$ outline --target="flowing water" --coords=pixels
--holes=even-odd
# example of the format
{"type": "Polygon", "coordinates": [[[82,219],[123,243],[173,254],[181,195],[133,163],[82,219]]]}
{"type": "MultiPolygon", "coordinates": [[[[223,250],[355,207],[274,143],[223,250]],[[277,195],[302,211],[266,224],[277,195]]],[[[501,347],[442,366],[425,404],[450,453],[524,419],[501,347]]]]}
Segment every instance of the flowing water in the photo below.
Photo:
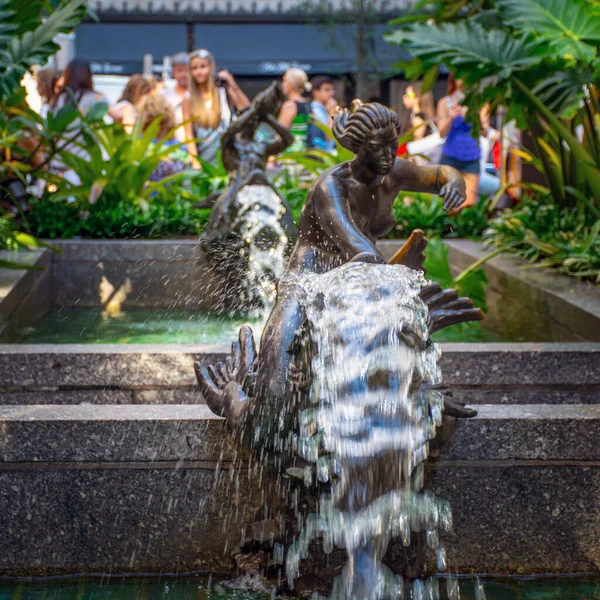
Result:
{"type": "Polygon", "coordinates": [[[278,196],[271,187],[264,185],[245,186],[238,192],[237,201],[239,208],[237,220],[233,224],[234,230],[238,230],[246,244],[247,257],[249,266],[246,284],[246,292],[250,302],[257,294],[265,314],[269,314],[276,296],[276,283],[283,273],[286,265],[285,251],[289,241],[281,223],[281,217],[285,209],[278,196]]]}
{"type": "MultiPolygon", "coordinates": [[[[281,222],[281,218],[285,210],[280,198],[269,185],[250,185],[240,188],[235,200],[235,211],[226,236],[221,239],[221,233],[211,242],[210,226],[205,237],[212,263],[218,270],[236,274],[236,278],[241,284],[241,288],[235,292],[243,305],[254,308],[254,314],[268,314],[276,298],[276,282],[284,271],[287,259],[285,253],[289,241],[281,222]]],[[[219,225],[215,223],[215,230],[219,232],[219,225]]]]}
{"type": "MultiPolygon", "coordinates": [[[[304,306],[308,317],[311,340],[319,347],[311,363],[312,383],[308,408],[301,412],[298,454],[313,464],[313,472],[307,472],[306,483],[320,488],[319,512],[307,517],[301,534],[288,551],[286,570],[289,585],[301,574],[301,558],[307,557],[311,541],[320,537],[326,553],[337,547],[346,549],[349,560],[333,586],[332,600],[372,600],[406,598],[421,600],[439,598],[438,583],[434,577],[413,582],[410,596],[402,579],[382,563],[390,539],[398,536],[408,548],[417,532],[423,534],[430,549],[436,553],[439,571],[446,569],[445,550],[440,541],[440,532],[451,530],[452,518],[449,505],[423,489],[423,464],[428,455],[428,443],[442,422],[443,397],[431,387],[441,382],[438,347],[429,340],[426,307],[418,295],[425,281],[422,275],[403,266],[373,265],[349,263],[322,275],[307,276],[303,284],[306,291],[304,306]]],[[[456,578],[447,578],[446,583],[449,600],[459,600],[459,587],[456,578]]]]}

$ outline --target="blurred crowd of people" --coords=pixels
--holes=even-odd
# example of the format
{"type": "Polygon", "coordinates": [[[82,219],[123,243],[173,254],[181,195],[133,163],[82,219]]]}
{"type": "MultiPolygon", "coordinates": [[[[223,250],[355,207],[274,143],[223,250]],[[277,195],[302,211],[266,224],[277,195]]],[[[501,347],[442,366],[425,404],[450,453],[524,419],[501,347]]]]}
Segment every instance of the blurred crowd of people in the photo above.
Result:
{"type": "MultiPolygon", "coordinates": [[[[139,75],[131,76],[117,102],[109,106],[108,115],[114,122],[121,123],[129,133],[139,121],[142,133],[155,119],[162,118],[155,141],[180,147],[175,160],[168,159],[156,177],[165,176],[189,166],[201,168],[202,163],[215,163],[222,135],[236,115],[250,107],[250,100],[228,70],[218,70],[215,58],[206,48],[189,53],[176,54],[171,61],[174,86],[165,87],[163,82],[139,75]]],[[[404,129],[412,131],[412,142],[400,148],[399,153],[418,163],[429,161],[452,166],[462,173],[467,185],[467,199],[464,206],[476,204],[481,195],[493,195],[500,187],[497,150],[501,134],[490,126],[490,114],[484,110],[480,115],[482,134],[479,140],[472,138],[471,125],[466,119],[468,109],[460,104],[464,97],[463,82],[450,76],[448,82],[448,93],[435,105],[432,94],[422,94],[418,83],[408,84],[403,97],[404,129]]],[[[290,151],[314,149],[335,153],[336,143],[319,124],[331,127],[334,111],[337,105],[335,80],[321,74],[310,80],[306,72],[298,68],[290,68],[282,77],[281,86],[285,99],[277,119],[295,138],[290,151]]],[[[51,68],[41,69],[37,74],[38,93],[43,100],[42,113],[57,112],[68,104],[75,104],[84,115],[98,102],[108,102],[106,97],[94,90],[91,69],[86,60],[74,59],[62,74],[51,68]]]]}
{"type": "Polygon", "coordinates": [[[448,78],[448,90],[446,95],[439,100],[436,108],[431,92],[422,96],[419,84],[411,84],[407,86],[403,98],[403,104],[406,112],[405,129],[411,129],[414,142],[407,145],[408,154],[414,154],[411,160],[420,163],[427,160],[456,168],[463,176],[467,189],[467,198],[463,206],[474,206],[481,196],[493,196],[501,187],[498,174],[500,167],[500,143],[501,133],[490,125],[490,112],[486,107],[479,115],[482,130],[478,140],[472,136],[472,126],[466,119],[468,109],[460,104],[465,97],[462,80],[455,79],[451,73],[448,78]]]}
{"type": "MultiPolygon", "coordinates": [[[[179,157],[170,168],[161,169],[161,173],[171,173],[174,168],[185,168],[189,163],[192,167],[201,168],[201,162],[214,163],[223,133],[238,113],[248,108],[251,102],[228,70],[218,70],[214,56],[206,48],[189,53],[176,54],[171,61],[174,86],[165,87],[163,82],[139,75],[130,76],[117,103],[110,104],[105,96],[94,89],[90,65],[82,59],[74,59],[62,74],[52,68],[40,69],[37,74],[38,93],[43,103],[40,111],[43,117],[50,112],[56,113],[68,104],[76,105],[84,115],[96,104],[102,102],[109,104],[108,116],[115,122],[121,123],[127,132],[132,132],[136,122],[140,122],[142,133],[158,116],[163,118],[155,141],[180,146],[187,155],[185,160],[179,157]]],[[[312,123],[316,122],[331,126],[333,111],[336,105],[334,80],[326,76],[317,76],[311,83],[302,69],[292,68],[283,75],[281,86],[286,99],[278,116],[280,123],[290,131],[295,139],[291,150],[304,150],[311,148],[333,151],[336,143],[312,123]]]]}

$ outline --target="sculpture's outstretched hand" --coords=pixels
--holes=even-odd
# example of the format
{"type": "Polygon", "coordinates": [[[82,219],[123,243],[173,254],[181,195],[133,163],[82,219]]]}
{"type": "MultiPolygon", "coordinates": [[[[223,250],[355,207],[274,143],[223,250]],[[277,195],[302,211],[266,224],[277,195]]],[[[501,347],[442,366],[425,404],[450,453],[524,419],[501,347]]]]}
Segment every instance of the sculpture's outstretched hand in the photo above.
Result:
{"type": "Polygon", "coordinates": [[[470,408],[466,408],[465,403],[449,398],[448,396],[444,396],[444,403],[443,414],[449,416],[457,418],[472,418],[478,415],[477,410],[470,408]]]}
{"type": "Polygon", "coordinates": [[[238,342],[233,342],[231,352],[224,361],[214,364],[201,363],[198,356],[194,361],[194,366],[199,386],[207,405],[212,412],[229,420],[233,427],[238,425],[248,405],[248,396],[243,388],[247,378],[253,376],[256,357],[256,349],[252,331],[248,326],[244,326],[240,329],[238,342]]]}
{"type": "Polygon", "coordinates": [[[422,288],[420,296],[427,306],[429,311],[429,332],[432,334],[448,326],[462,322],[482,320],[485,317],[483,311],[479,308],[474,307],[473,302],[468,298],[459,297],[457,291],[453,289],[444,290],[438,283],[432,283],[422,288]]]}
{"type": "Polygon", "coordinates": [[[463,203],[465,201],[466,193],[464,182],[452,181],[442,186],[439,193],[443,200],[443,204],[446,211],[451,212],[457,210],[463,203]]]}

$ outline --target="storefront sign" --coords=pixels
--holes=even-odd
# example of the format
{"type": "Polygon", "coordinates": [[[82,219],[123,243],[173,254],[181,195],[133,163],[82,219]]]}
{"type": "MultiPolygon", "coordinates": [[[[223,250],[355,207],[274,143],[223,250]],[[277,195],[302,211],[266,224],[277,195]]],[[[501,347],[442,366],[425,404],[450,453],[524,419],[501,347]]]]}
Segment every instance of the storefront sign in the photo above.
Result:
{"type": "Polygon", "coordinates": [[[312,69],[312,65],[307,63],[301,63],[294,61],[289,62],[287,61],[265,61],[260,63],[259,68],[259,72],[262,74],[282,74],[291,68],[299,68],[309,73],[312,69]]]}

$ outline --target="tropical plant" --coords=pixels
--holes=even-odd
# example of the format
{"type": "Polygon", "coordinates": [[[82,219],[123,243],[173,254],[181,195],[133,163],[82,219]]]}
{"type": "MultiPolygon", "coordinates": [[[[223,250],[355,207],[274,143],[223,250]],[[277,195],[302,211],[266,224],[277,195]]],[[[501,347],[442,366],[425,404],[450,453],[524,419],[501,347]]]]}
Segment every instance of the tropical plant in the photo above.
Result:
{"type": "MultiPolygon", "coordinates": [[[[454,277],[450,268],[448,247],[439,239],[430,239],[424,252],[426,259],[424,265],[427,270],[426,277],[438,283],[445,289],[455,288],[460,296],[470,298],[475,306],[480,308],[486,313],[488,309],[486,290],[488,280],[484,270],[478,268],[470,269],[454,277]]],[[[435,341],[484,341],[490,337],[481,327],[480,322],[470,322],[453,325],[441,335],[434,336],[435,341]]]]}
{"type": "MultiPolygon", "coordinates": [[[[46,63],[47,59],[59,49],[53,40],[58,34],[70,31],[87,15],[94,15],[89,9],[87,0],[64,0],[57,2],[49,2],[45,0],[0,0],[0,202],[0,246],[9,249],[28,248],[44,245],[26,232],[19,232],[15,213],[23,211],[14,194],[15,184],[24,189],[31,175],[43,168],[53,155],[56,146],[46,145],[50,133],[49,129],[44,129],[45,121],[28,108],[25,99],[25,91],[21,84],[23,77],[33,65],[46,63]],[[13,203],[13,211],[8,208],[13,203]]],[[[0,264],[5,267],[32,268],[25,265],[5,261],[0,264]]]]}
{"type": "Polygon", "coordinates": [[[488,227],[490,203],[482,201],[475,206],[465,208],[458,213],[450,215],[444,208],[442,199],[436,195],[420,193],[406,193],[402,192],[395,201],[393,209],[397,224],[388,237],[398,238],[406,238],[414,229],[420,229],[424,231],[427,237],[464,238],[479,238],[484,230],[488,227]]]}
{"type": "Polygon", "coordinates": [[[202,169],[196,172],[196,176],[191,181],[192,191],[197,199],[201,199],[224,190],[228,181],[228,174],[227,170],[223,164],[222,159],[221,152],[217,151],[216,160],[214,164],[206,161],[199,157],[197,159],[201,165],[202,169]]]}
{"type": "Polygon", "coordinates": [[[70,32],[86,15],[93,15],[86,0],[62,0],[56,7],[46,0],[0,0],[0,95],[0,102],[7,100],[20,88],[22,78],[33,65],[46,63],[47,59],[59,49],[54,40],[58,34],[70,32]]]}
{"type": "Polygon", "coordinates": [[[48,162],[38,160],[42,152],[47,159],[51,158],[57,147],[54,143],[77,117],[77,111],[70,107],[55,118],[50,114],[45,121],[27,106],[25,99],[26,93],[20,82],[26,73],[34,64],[43,64],[59,48],[53,40],[59,33],[68,32],[90,12],[86,0],[63,0],[55,9],[50,2],[42,0],[0,0],[0,111],[0,186],[5,187],[6,182],[16,178],[25,182],[25,177],[48,162]]]}
{"type": "Polygon", "coordinates": [[[502,214],[490,222],[490,227],[484,234],[484,243],[496,249],[495,253],[508,250],[531,262],[533,267],[551,267],[565,274],[591,280],[600,283],[600,219],[592,226],[587,225],[584,218],[575,211],[561,210],[556,204],[531,200],[523,203],[514,210],[502,214]]]}
{"type": "MultiPolygon", "coordinates": [[[[98,103],[86,116],[78,113],[77,138],[70,138],[69,146],[59,151],[56,157],[68,168],[77,174],[78,182],[48,171],[42,175],[49,184],[43,199],[32,207],[31,226],[38,234],[50,237],[66,237],[74,235],[115,238],[140,236],[151,237],[178,234],[197,234],[206,221],[207,212],[192,209],[199,198],[190,184],[196,180],[206,181],[207,171],[185,170],[157,181],[150,181],[151,176],[163,160],[178,159],[179,147],[166,142],[169,134],[161,141],[156,141],[160,118],[150,124],[143,134],[139,122],[130,135],[120,124],[106,124],[102,119],[107,107],[98,103]]],[[[61,119],[62,110],[55,118],[61,119]]]]}
{"type": "MultiPolygon", "coordinates": [[[[69,169],[76,173],[81,182],[74,183],[67,178],[51,173],[45,173],[44,177],[51,186],[51,192],[53,200],[68,199],[77,202],[80,209],[86,210],[100,200],[108,204],[123,201],[138,205],[145,211],[150,207],[150,199],[170,184],[196,177],[196,173],[187,169],[158,181],[149,181],[151,176],[163,160],[167,160],[178,148],[167,143],[168,134],[160,141],[155,141],[160,126],[160,117],[150,124],[142,134],[140,121],[135,126],[130,135],[121,124],[105,124],[102,118],[108,107],[100,102],[84,117],[80,116],[76,130],[77,137],[58,153],[59,160],[69,169]]],[[[62,111],[55,118],[60,119],[62,111]]]]}
{"type": "MultiPolygon", "coordinates": [[[[549,224],[544,234],[536,234],[538,240],[547,234],[556,244],[548,255],[535,249],[541,244],[524,231],[536,231],[527,226],[508,228],[503,218],[492,223],[492,229],[499,227],[499,232],[489,234],[489,239],[503,240],[505,250],[525,252],[540,259],[543,265],[560,264],[563,271],[593,278],[593,261],[585,259],[579,268],[564,267],[569,253],[573,252],[573,264],[579,264],[581,250],[584,255],[595,246],[588,244],[588,235],[600,229],[600,116],[596,83],[600,75],[600,2],[596,0],[484,0],[473,2],[445,0],[426,0],[418,5],[421,12],[395,22],[401,27],[386,38],[391,42],[399,44],[416,58],[408,67],[411,77],[426,75],[431,85],[439,67],[444,65],[465,82],[466,94],[463,104],[470,108],[466,119],[472,119],[474,134],[478,134],[478,110],[488,103],[492,108],[504,104],[508,119],[515,119],[518,126],[529,133],[536,153],[518,152],[524,160],[539,169],[545,177],[546,185],[520,184],[533,198],[533,206],[556,204],[556,222],[578,224],[569,228],[569,235],[576,236],[566,245],[558,241],[556,226],[549,224]],[[542,259],[552,255],[553,261],[542,259]]],[[[521,210],[529,211],[526,202],[521,210]]]]}
{"type": "MultiPolygon", "coordinates": [[[[600,199],[600,133],[595,84],[600,74],[600,4],[595,0],[570,0],[568,11],[563,0],[489,0],[472,3],[470,19],[451,12],[452,22],[431,22],[431,15],[413,16],[413,22],[397,20],[401,28],[387,36],[388,41],[399,44],[415,57],[410,74],[415,77],[435,71],[444,64],[466,83],[466,95],[463,104],[469,107],[468,119],[472,119],[474,134],[478,134],[479,122],[477,117],[484,104],[507,106],[507,119],[516,119],[519,127],[532,133],[535,143],[540,144],[539,158],[543,161],[544,171],[554,200],[563,205],[574,205],[586,198],[590,218],[597,218],[600,199]],[[578,125],[584,129],[584,144],[580,142],[575,130],[578,125]],[[557,165],[551,155],[564,152],[557,165]],[[545,144],[550,144],[553,152],[547,153],[545,144]]],[[[421,7],[434,5],[437,9],[433,18],[447,18],[454,3],[448,0],[421,3],[421,7]]]]}

